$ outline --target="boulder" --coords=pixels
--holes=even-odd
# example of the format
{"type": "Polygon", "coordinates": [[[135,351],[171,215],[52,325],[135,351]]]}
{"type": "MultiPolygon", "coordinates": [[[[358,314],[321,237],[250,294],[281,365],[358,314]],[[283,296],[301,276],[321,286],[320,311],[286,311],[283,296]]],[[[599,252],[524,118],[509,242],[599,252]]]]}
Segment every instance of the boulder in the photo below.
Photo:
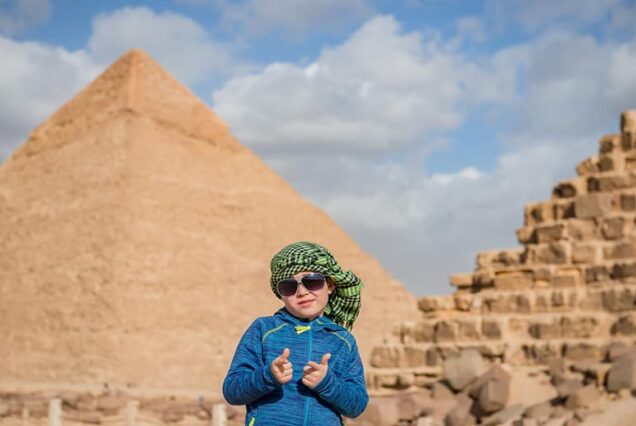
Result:
{"type": "Polygon", "coordinates": [[[552,404],[548,401],[546,401],[541,403],[535,404],[527,408],[524,412],[524,417],[537,420],[539,422],[544,422],[548,420],[552,416],[553,410],[552,404]]]}
{"type": "Polygon", "coordinates": [[[601,393],[594,384],[580,388],[568,397],[565,404],[567,408],[572,409],[577,409],[581,408],[588,407],[600,399],[601,393]]]}
{"type": "Polygon", "coordinates": [[[636,354],[632,353],[629,353],[622,356],[612,363],[612,366],[607,374],[607,380],[606,387],[609,392],[617,392],[622,389],[636,389],[636,354]]]}
{"type": "Polygon", "coordinates": [[[449,357],[444,361],[443,368],[444,376],[452,388],[456,391],[462,390],[481,375],[485,369],[483,360],[481,354],[476,350],[470,349],[468,350],[462,350],[458,355],[449,357]]]}
{"type": "Polygon", "coordinates": [[[400,415],[397,398],[393,397],[371,397],[365,411],[356,419],[356,423],[375,425],[395,425],[399,423],[400,419],[400,415]]]}
{"type": "Polygon", "coordinates": [[[456,397],[457,403],[454,408],[449,411],[445,418],[444,422],[445,426],[466,426],[477,423],[474,417],[470,412],[473,401],[466,395],[461,394],[456,397]]]}

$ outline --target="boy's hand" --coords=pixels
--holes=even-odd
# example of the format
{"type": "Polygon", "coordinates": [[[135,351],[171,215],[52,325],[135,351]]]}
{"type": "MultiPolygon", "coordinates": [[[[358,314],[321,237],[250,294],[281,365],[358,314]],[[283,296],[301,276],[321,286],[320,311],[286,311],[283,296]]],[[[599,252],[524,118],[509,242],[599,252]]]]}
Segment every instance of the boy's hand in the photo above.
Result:
{"type": "Polygon", "coordinates": [[[302,383],[306,386],[311,389],[315,388],[322,380],[326,375],[328,371],[328,361],[332,355],[329,353],[325,353],[322,357],[320,364],[313,361],[309,361],[308,365],[303,368],[303,372],[302,383]]]}
{"type": "Polygon", "coordinates": [[[280,384],[284,384],[288,382],[292,379],[293,373],[292,363],[288,360],[290,352],[289,348],[284,348],[283,353],[273,360],[270,366],[270,370],[276,379],[280,384]]]}

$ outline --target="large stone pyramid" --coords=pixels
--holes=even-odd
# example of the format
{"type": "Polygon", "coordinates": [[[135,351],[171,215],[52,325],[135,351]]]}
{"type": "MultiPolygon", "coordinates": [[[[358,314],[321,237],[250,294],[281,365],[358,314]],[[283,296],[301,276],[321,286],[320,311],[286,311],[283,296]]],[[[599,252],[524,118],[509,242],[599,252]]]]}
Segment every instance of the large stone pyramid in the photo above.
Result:
{"type": "Polygon", "coordinates": [[[328,245],[343,264],[359,273],[366,282],[363,310],[354,330],[364,355],[386,335],[396,321],[416,317],[416,300],[324,213],[306,201],[283,180],[229,134],[227,127],[201,102],[144,53],[136,50],[127,53],[78,95],[32,132],[28,140],[0,169],[0,388],[38,384],[49,388],[107,383],[133,389],[164,389],[203,390],[208,394],[217,394],[240,334],[256,316],[270,314],[281,305],[268,288],[268,260],[282,246],[294,240],[312,240],[328,245]]]}

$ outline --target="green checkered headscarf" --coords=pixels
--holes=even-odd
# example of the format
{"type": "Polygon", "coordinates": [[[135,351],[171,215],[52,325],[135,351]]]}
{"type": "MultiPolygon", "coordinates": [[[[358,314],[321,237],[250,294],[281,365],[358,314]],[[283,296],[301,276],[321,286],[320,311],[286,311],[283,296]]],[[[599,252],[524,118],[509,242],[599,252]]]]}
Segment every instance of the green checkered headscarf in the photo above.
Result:
{"type": "Polygon", "coordinates": [[[275,285],[280,281],[288,278],[301,271],[319,272],[330,278],[336,286],[335,290],[330,296],[324,314],[334,322],[350,330],[359,313],[361,305],[361,299],[360,294],[364,284],[353,272],[342,270],[335,260],[332,254],[324,247],[318,244],[310,242],[297,242],[289,245],[280,250],[271,260],[271,277],[270,282],[272,290],[276,296],[280,298],[275,285]]]}

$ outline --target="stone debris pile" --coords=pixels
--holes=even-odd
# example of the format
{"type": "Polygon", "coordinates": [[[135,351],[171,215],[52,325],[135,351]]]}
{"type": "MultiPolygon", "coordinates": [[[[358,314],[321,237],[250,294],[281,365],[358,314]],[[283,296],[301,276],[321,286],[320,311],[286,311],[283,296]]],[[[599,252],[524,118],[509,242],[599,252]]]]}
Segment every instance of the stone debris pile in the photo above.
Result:
{"type": "Polygon", "coordinates": [[[636,389],[636,347],[618,343],[610,346],[607,358],[599,362],[594,359],[571,361],[560,358],[551,358],[545,365],[532,367],[521,372],[508,365],[496,363],[489,366],[478,351],[470,348],[448,357],[443,363],[443,379],[403,393],[373,396],[368,408],[360,418],[347,423],[358,426],[458,426],[487,425],[530,426],[548,425],[553,426],[568,426],[601,424],[591,416],[611,409],[607,406],[618,399],[632,404],[632,420],[636,421],[636,399],[633,393],[636,389]],[[535,396],[523,395],[533,389],[541,389],[535,396]],[[513,395],[512,387],[517,387],[517,395],[513,395]]]}

